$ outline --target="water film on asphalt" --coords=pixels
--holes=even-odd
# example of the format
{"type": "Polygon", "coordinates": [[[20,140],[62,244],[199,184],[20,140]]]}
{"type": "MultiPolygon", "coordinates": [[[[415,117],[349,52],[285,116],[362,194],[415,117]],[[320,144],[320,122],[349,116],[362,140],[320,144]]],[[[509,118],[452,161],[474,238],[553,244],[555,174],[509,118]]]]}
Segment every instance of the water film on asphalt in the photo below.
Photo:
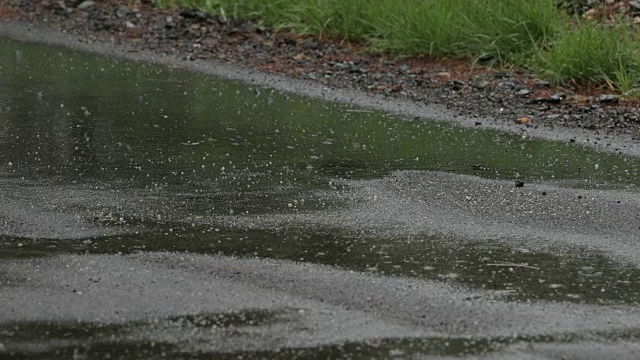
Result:
{"type": "Polygon", "coordinates": [[[569,143],[543,141],[510,134],[409,119],[360,108],[324,102],[179,70],[97,58],[56,48],[0,40],[0,353],[28,358],[129,358],[170,357],[181,358],[277,358],[464,357],[511,358],[516,354],[579,354],[593,344],[603,352],[624,356],[639,350],[640,250],[638,243],[640,196],[637,189],[640,163],[636,158],[601,153],[569,143]]]}

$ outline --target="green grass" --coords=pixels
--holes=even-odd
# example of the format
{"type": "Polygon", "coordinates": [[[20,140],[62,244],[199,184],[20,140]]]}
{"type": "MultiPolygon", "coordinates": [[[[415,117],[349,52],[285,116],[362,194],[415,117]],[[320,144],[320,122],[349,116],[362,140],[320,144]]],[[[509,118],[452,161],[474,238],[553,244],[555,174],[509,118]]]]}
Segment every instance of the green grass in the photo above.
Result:
{"type": "Polygon", "coordinates": [[[537,1],[517,0],[485,1],[447,0],[449,1],[388,1],[385,11],[379,18],[379,31],[382,37],[374,43],[384,50],[402,54],[416,55],[425,54],[440,56],[453,56],[472,57],[490,54],[499,60],[509,60],[526,53],[546,42],[560,30],[559,14],[553,6],[553,0],[541,0],[537,1]]]}
{"type": "Polygon", "coordinates": [[[372,13],[371,19],[375,19],[375,9],[380,1],[370,0],[350,1],[328,0],[268,0],[264,1],[254,0],[156,0],[156,4],[161,7],[196,7],[222,16],[240,19],[257,19],[266,24],[271,25],[278,29],[289,29],[304,34],[325,35],[360,40],[364,40],[375,32],[375,27],[367,21],[372,13]]]}
{"type": "Polygon", "coordinates": [[[378,49],[404,55],[473,56],[482,53],[491,53],[502,59],[507,59],[512,54],[531,50],[532,46],[543,42],[558,31],[560,22],[552,0],[474,0],[449,0],[445,1],[431,0],[239,0],[159,0],[155,2],[160,6],[198,7],[211,12],[242,19],[255,18],[278,29],[290,29],[300,33],[311,34],[371,42],[378,49]]]}
{"type": "Polygon", "coordinates": [[[605,83],[620,93],[637,93],[640,83],[639,53],[640,48],[630,30],[621,23],[607,26],[573,21],[563,9],[571,1],[546,0],[332,0],[155,0],[156,5],[163,7],[197,7],[221,16],[239,19],[253,19],[273,27],[277,30],[287,29],[302,34],[367,42],[372,49],[396,55],[477,58],[489,56],[500,65],[508,64],[528,68],[557,83],[571,83],[592,82],[605,83]]]}
{"type": "Polygon", "coordinates": [[[615,89],[625,92],[637,87],[640,70],[640,45],[623,23],[617,23],[609,26],[584,23],[574,29],[566,31],[559,35],[552,47],[548,50],[539,54],[538,67],[544,70],[547,76],[557,83],[576,82],[607,82],[615,89]]]}

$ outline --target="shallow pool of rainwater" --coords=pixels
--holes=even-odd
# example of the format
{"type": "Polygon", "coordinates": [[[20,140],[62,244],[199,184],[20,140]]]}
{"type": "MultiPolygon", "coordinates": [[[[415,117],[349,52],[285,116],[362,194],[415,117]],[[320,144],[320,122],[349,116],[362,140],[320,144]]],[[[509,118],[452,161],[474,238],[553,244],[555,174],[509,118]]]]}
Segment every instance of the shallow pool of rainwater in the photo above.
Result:
{"type": "MultiPolygon", "coordinates": [[[[600,249],[571,242],[557,252],[553,245],[533,246],[496,234],[493,241],[448,231],[386,231],[371,227],[341,226],[339,221],[272,221],[274,217],[306,215],[329,216],[363,201],[350,190],[356,184],[392,178],[399,172],[451,173],[498,182],[506,193],[535,184],[535,191],[545,196],[557,187],[580,194],[623,191],[636,194],[640,159],[597,152],[574,144],[546,141],[481,129],[463,129],[443,123],[420,121],[351,106],[331,103],[163,67],[104,59],[51,47],[0,40],[0,197],[5,205],[0,216],[0,257],[3,261],[60,256],[66,254],[132,254],[144,252],[192,253],[313,263],[375,275],[421,279],[482,291],[487,297],[517,302],[546,301],[602,305],[636,305],[640,299],[637,266],[610,256],[600,249]],[[237,219],[253,219],[249,225],[237,219]]],[[[372,349],[394,345],[348,345],[346,352],[366,356],[372,349]]],[[[0,270],[0,285],[6,289],[21,281],[0,270]]],[[[425,348],[424,341],[400,340],[425,348]]],[[[331,350],[327,347],[314,350],[319,355],[331,350]]],[[[483,352],[492,347],[479,340],[483,352]]]]}

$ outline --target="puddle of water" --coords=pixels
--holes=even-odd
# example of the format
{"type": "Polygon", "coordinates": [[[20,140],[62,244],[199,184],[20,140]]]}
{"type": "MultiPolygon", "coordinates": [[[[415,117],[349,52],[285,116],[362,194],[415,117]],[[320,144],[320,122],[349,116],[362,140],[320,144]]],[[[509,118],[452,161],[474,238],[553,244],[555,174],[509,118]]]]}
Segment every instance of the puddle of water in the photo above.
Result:
{"type": "MultiPolygon", "coordinates": [[[[334,205],[308,199],[303,208],[300,195],[318,189],[329,189],[333,178],[377,178],[399,169],[434,170],[474,175],[492,179],[553,180],[581,188],[635,188],[640,162],[633,158],[604,154],[565,143],[542,141],[489,131],[464,130],[444,124],[404,120],[376,112],[346,107],[159,67],[106,60],[41,46],[5,41],[0,42],[1,95],[0,100],[0,173],[4,179],[25,179],[24,192],[48,198],[46,191],[40,195],[28,182],[72,185],[68,197],[77,196],[77,186],[122,193],[148,191],[140,197],[154,199],[154,191],[161,192],[174,203],[151,202],[144,206],[160,209],[155,219],[108,210],[95,213],[91,222],[110,227],[142,225],[152,229],[145,234],[91,240],[51,243],[4,236],[0,240],[0,257],[40,256],[60,252],[122,252],[160,250],[234,254],[330,264],[359,270],[454,281],[499,291],[512,298],[592,302],[638,302],[638,292],[630,290],[639,272],[590,253],[577,259],[538,253],[523,253],[501,245],[466,244],[462,246],[432,238],[388,243],[379,239],[320,229],[289,229],[285,231],[246,231],[206,228],[185,229],[164,219],[173,214],[268,214],[288,209],[310,211],[334,205]]],[[[84,208],[106,206],[89,198],[84,208]]]]}
{"type": "Polygon", "coordinates": [[[270,188],[277,185],[305,187],[325,185],[327,177],[356,178],[380,177],[399,169],[437,170],[496,178],[532,180],[550,179],[575,181],[581,188],[632,186],[640,168],[636,159],[603,154],[564,143],[533,140],[491,131],[464,130],[439,123],[407,121],[376,112],[346,107],[225,81],[213,80],[205,76],[151,66],[109,61],[35,45],[3,41],[0,60],[4,94],[0,100],[0,171],[10,176],[57,177],[61,182],[118,181],[124,185],[149,186],[215,181],[223,188],[246,191],[270,188]]]}

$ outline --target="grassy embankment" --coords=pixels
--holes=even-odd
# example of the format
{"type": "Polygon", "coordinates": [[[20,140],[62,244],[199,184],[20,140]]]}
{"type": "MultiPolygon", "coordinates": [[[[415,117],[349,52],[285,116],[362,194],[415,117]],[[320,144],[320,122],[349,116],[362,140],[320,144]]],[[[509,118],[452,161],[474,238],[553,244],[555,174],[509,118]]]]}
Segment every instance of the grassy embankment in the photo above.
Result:
{"type": "Polygon", "coordinates": [[[288,29],[300,33],[334,37],[368,42],[372,49],[400,55],[432,55],[437,57],[492,58],[495,63],[527,68],[556,83],[594,83],[605,84],[618,93],[635,97],[640,96],[640,43],[631,25],[620,21],[612,23],[574,19],[560,8],[559,2],[567,3],[578,0],[476,0],[449,0],[445,1],[429,0],[155,0],[157,6],[197,7],[221,16],[239,19],[255,19],[278,29],[288,29]]]}

